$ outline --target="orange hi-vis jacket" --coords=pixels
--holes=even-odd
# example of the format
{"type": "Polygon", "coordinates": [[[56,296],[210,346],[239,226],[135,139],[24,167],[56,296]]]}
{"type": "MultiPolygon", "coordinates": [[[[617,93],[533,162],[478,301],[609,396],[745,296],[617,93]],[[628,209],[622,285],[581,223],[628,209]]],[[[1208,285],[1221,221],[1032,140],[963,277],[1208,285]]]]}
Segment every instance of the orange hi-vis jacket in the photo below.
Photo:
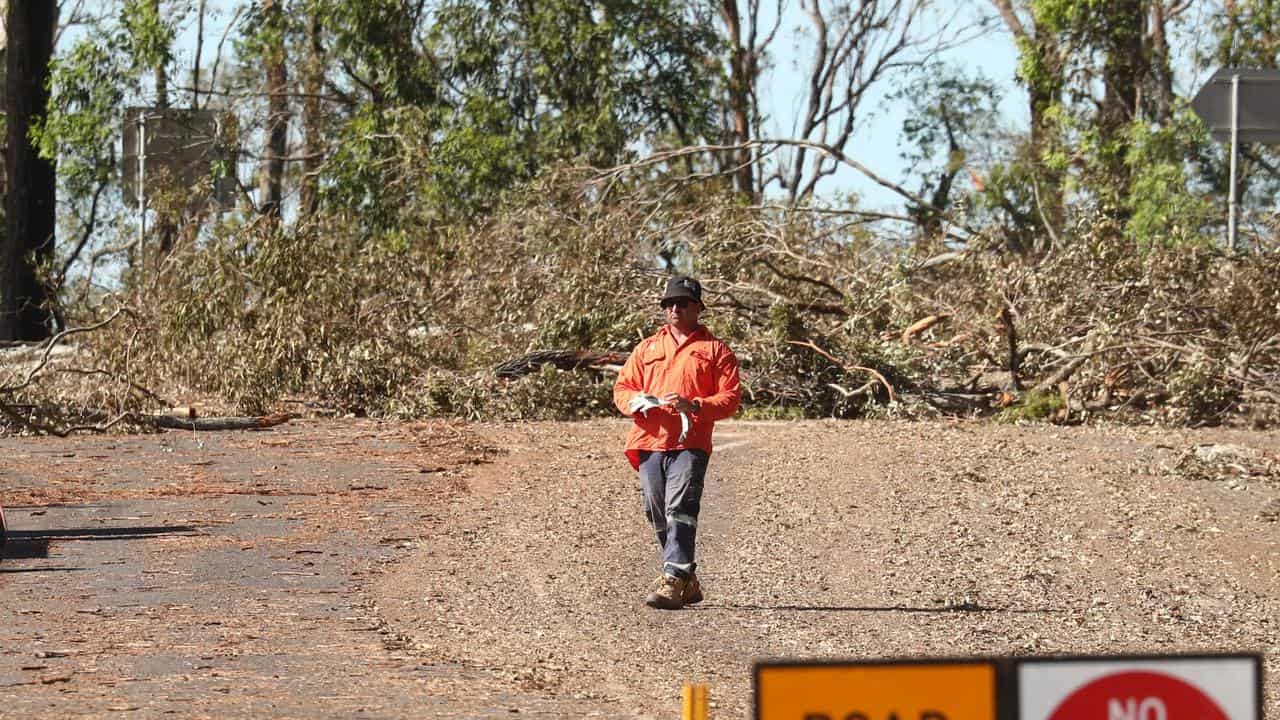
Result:
{"type": "Polygon", "coordinates": [[[614,387],[614,403],[624,415],[630,414],[629,403],[638,392],[660,397],[672,391],[700,404],[699,412],[689,414],[691,427],[683,443],[679,442],[682,425],[680,415],[674,408],[665,406],[633,414],[634,424],[628,436],[625,451],[633,466],[639,469],[639,451],[699,449],[711,454],[714,423],[732,416],[738,410],[741,394],[738,360],[727,345],[713,336],[705,327],[700,326],[679,345],[669,326],[663,326],[658,332],[642,341],[631,353],[620,373],[614,387]]]}

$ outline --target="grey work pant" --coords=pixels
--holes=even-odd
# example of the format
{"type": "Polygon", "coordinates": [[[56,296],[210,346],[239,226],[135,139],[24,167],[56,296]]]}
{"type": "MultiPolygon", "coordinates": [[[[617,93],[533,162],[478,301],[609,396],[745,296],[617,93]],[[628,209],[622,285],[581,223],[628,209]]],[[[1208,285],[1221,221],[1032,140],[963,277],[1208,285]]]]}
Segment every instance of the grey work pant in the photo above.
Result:
{"type": "Polygon", "coordinates": [[[687,577],[696,569],[694,555],[697,520],[709,457],[705,451],[693,449],[666,451],[641,451],[639,470],[646,515],[655,531],[662,553],[664,574],[687,577]]]}

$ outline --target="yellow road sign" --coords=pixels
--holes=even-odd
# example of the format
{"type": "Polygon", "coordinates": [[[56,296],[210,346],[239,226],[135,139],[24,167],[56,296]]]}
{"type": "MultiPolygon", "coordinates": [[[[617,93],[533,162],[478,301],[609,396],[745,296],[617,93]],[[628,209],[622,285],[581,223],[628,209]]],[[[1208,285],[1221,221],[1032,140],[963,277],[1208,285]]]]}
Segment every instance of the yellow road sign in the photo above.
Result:
{"type": "Polygon", "coordinates": [[[996,720],[996,668],[994,663],[978,661],[957,662],[757,664],[755,674],[756,720],[996,720]]]}

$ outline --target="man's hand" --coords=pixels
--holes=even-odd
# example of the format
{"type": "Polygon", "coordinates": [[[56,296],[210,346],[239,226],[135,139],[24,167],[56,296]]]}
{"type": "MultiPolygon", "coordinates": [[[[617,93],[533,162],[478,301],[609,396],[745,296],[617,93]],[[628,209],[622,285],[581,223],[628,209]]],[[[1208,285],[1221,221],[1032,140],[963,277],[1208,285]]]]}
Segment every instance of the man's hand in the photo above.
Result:
{"type": "Polygon", "coordinates": [[[697,411],[696,406],[688,399],[674,392],[668,392],[661,397],[662,404],[671,406],[676,412],[693,413],[697,411]]]}

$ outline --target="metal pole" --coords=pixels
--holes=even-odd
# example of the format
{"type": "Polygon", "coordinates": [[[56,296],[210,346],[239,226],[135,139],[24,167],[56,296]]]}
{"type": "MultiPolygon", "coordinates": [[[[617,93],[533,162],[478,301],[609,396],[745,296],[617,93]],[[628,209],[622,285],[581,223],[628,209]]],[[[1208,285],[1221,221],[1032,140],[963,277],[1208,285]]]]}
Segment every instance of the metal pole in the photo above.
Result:
{"type": "Polygon", "coordinates": [[[1237,165],[1239,120],[1238,116],[1239,106],[1239,91],[1240,75],[1235,73],[1232,77],[1231,104],[1231,133],[1229,195],[1228,248],[1234,253],[1237,249],[1237,165]]]}

